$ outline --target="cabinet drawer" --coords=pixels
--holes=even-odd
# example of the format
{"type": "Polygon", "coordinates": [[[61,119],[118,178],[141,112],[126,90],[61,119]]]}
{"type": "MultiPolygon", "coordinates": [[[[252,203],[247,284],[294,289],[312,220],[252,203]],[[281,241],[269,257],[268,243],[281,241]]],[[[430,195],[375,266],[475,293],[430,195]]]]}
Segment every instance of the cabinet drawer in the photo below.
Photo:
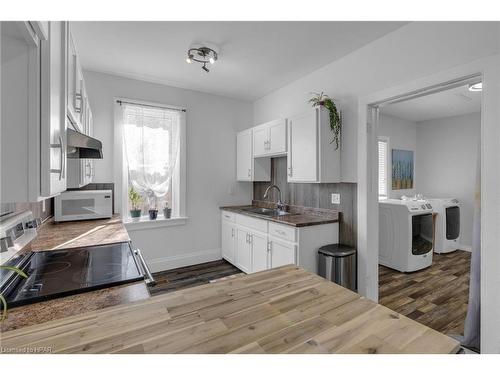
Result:
{"type": "Polygon", "coordinates": [[[233,212],[222,210],[221,212],[221,216],[223,220],[229,221],[231,222],[235,222],[235,218],[236,214],[233,212]]]}
{"type": "Polygon", "coordinates": [[[296,228],[290,226],[279,224],[273,223],[275,222],[270,222],[269,225],[269,235],[283,239],[288,241],[295,242],[297,241],[296,230],[296,228]]]}
{"type": "Polygon", "coordinates": [[[266,220],[260,219],[238,214],[236,214],[236,223],[243,226],[256,230],[260,232],[267,233],[268,224],[266,220]]]}

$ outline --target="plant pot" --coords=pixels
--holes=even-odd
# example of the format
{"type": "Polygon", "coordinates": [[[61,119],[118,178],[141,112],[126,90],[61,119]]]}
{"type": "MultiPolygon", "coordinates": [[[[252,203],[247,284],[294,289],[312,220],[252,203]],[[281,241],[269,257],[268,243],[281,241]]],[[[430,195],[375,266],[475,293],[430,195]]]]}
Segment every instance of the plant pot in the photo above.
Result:
{"type": "Polygon", "coordinates": [[[141,216],[141,209],[133,209],[135,210],[130,210],[130,214],[131,218],[140,218],[141,216]]]}
{"type": "Polygon", "coordinates": [[[157,219],[158,211],[157,209],[150,209],[149,212],[149,219],[151,220],[155,220],[157,219]]]}
{"type": "Polygon", "coordinates": [[[165,208],[163,209],[164,215],[165,218],[170,218],[171,216],[172,208],[165,208]]]}

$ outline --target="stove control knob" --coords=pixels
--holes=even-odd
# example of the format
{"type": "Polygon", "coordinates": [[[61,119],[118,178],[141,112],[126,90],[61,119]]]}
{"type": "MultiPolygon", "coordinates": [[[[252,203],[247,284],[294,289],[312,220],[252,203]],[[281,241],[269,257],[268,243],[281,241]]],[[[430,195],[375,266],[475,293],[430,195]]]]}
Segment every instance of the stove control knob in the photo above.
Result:
{"type": "Polygon", "coordinates": [[[14,243],[11,237],[9,236],[8,236],[0,239],[0,252],[5,252],[9,249],[7,248],[14,246],[14,243]]]}
{"type": "Polygon", "coordinates": [[[35,218],[35,219],[28,221],[25,224],[25,228],[27,229],[31,229],[39,227],[41,224],[41,219],[39,218],[35,218]]]}

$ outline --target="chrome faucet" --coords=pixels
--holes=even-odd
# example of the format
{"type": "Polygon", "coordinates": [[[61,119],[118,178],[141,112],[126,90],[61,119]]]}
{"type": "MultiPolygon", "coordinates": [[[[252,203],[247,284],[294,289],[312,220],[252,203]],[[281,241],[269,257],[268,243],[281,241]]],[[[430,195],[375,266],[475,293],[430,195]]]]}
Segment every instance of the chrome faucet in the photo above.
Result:
{"type": "Polygon", "coordinates": [[[285,208],[286,206],[282,200],[282,196],[280,188],[276,185],[273,184],[273,185],[268,186],[264,194],[263,198],[266,199],[268,196],[269,191],[273,188],[275,188],[278,192],[278,198],[277,205],[277,209],[281,211],[285,211],[285,208]]]}

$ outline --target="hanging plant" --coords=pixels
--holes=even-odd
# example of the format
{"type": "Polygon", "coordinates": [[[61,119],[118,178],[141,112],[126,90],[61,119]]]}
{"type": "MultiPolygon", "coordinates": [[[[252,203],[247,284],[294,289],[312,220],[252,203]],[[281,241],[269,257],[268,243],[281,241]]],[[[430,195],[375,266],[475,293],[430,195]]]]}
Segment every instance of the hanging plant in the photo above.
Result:
{"type": "Polygon", "coordinates": [[[335,143],[335,151],[339,148],[340,141],[341,127],[341,117],[333,100],[327,95],[322,92],[320,94],[316,93],[310,93],[316,95],[308,101],[313,107],[320,106],[324,106],[329,112],[329,116],[330,128],[334,137],[330,143],[335,143]]]}

